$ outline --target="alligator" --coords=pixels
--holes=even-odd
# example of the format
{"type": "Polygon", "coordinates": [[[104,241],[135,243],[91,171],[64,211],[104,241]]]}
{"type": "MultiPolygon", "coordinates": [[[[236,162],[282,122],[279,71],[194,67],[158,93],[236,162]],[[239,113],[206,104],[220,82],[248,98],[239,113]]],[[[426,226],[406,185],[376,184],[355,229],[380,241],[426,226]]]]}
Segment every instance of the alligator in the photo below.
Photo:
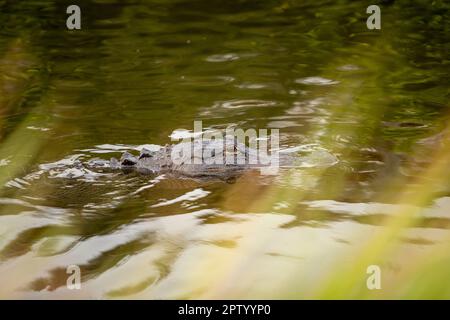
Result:
{"type": "Polygon", "coordinates": [[[275,163],[277,168],[290,168],[303,166],[306,162],[320,160],[317,166],[327,166],[332,165],[338,161],[334,156],[323,150],[320,155],[315,154],[314,159],[310,157],[302,157],[298,153],[287,150],[274,152],[270,155],[257,153],[259,152],[234,139],[225,143],[221,140],[212,140],[202,140],[191,142],[182,142],[178,144],[165,146],[156,151],[151,151],[145,148],[141,149],[140,154],[136,156],[127,151],[123,153],[120,159],[112,158],[110,160],[92,159],[87,166],[96,168],[100,167],[114,169],[121,169],[127,172],[132,171],[148,174],[172,173],[188,177],[213,177],[226,179],[234,177],[247,170],[269,168],[275,163]],[[184,152],[188,149],[192,152],[184,152]]]}

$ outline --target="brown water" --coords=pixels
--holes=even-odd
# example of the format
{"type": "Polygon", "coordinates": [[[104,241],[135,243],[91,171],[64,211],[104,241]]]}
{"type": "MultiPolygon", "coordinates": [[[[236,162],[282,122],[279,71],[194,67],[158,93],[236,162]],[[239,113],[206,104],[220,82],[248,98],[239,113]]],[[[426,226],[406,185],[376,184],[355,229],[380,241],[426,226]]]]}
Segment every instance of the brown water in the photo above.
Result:
{"type": "MultiPolygon", "coordinates": [[[[448,111],[449,53],[448,6],[443,2],[413,1],[386,1],[382,6],[382,31],[369,31],[365,25],[367,4],[350,1],[237,1],[160,0],[154,1],[80,1],[83,29],[70,32],[65,29],[65,3],[58,1],[0,1],[0,250],[0,297],[38,298],[299,298],[313,296],[323,279],[334,270],[336,262],[350,263],[347,253],[360,247],[361,237],[379,232],[385,218],[400,208],[415,203],[395,204],[393,198],[401,190],[415,187],[422,168],[434,160],[430,153],[440,141],[421,140],[439,134],[445,126],[448,111]],[[108,158],[127,150],[136,153],[142,146],[153,147],[170,143],[170,134],[179,129],[192,130],[194,120],[202,120],[205,128],[280,128],[281,148],[300,147],[310,156],[308,168],[289,170],[271,178],[248,172],[232,183],[216,180],[197,180],[158,175],[89,170],[75,165],[95,157],[108,158]],[[67,290],[68,265],[81,267],[82,290],[67,290]],[[325,154],[337,157],[338,163],[327,163],[325,154]],[[319,148],[324,154],[310,152],[319,148]]],[[[411,257],[448,240],[450,224],[450,191],[447,177],[433,184],[434,200],[427,205],[421,220],[406,233],[402,245],[411,257]]],[[[404,257],[389,262],[389,271],[408,268],[404,257]]]]}

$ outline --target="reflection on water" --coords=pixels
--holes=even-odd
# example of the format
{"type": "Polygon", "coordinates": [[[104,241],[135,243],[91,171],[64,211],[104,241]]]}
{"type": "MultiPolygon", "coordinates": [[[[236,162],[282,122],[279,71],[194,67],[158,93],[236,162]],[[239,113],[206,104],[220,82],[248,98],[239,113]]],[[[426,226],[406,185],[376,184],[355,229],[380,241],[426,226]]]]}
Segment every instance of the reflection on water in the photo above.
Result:
{"type": "MultiPolygon", "coordinates": [[[[366,236],[380,233],[388,218],[407,209],[417,214],[399,244],[411,258],[448,241],[450,223],[449,178],[432,184],[433,200],[423,208],[415,203],[396,203],[395,197],[401,189],[411,193],[422,185],[421,173],[434,159],[431,155],[436,146],[445,144],[443,132],[448,104],[448,32],[439,21],[446,19],[444,3],[408,5],[403,1],[390,1],[383,10],[383,33],[369,32],[365,26],[365,6],[349,0],[333,4],[323,1],[142,1],[120,4],[110,1],[86,1],[82,3],[83,29],[75,32],[64,31],[65,7],[61,2],[48,0],[35,3],[24,1],[4,1],[0,3],[0,277],[0,297],[65,298],[270,298],[311,297],[337,263],[347,264],[348,253],[362,248],[366,236]],[[96,157],[107,159],[124,151],[156,150],[174,138],[190,137],[194,120],[203,120],[205,130],[233,126],[241,128],[280,128],[280,148],[297,154],[302,163],[301,168],[287,169],[277,176],[263,176],[249,171],[232,182],[133,173],[86,167],[87,162],[96,157]],[[70,291],[66,287],[68,265],[80,266],[83,289],[70,291]]],[[[389,260],[389,271],[395,274],[408,267],[403,255],[389,260]]]]}

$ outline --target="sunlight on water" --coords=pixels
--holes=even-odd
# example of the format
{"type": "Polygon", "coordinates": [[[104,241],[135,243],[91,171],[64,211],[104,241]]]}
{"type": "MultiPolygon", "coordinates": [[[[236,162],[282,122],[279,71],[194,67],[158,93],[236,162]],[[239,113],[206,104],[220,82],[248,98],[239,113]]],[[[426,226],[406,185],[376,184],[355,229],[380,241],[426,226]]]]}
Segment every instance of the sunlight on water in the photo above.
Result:
{"type": "Polygon", "coordinates": [[[448,18],[448,6],[439,1],[429,4],[419,0],[416,7],[395,0],[386,5],[382,33],[368,32],[365,23],[365,6],[349,0],[333,4],[323,1],[243,1],[235,2],[174,0],[120,4],[107,1],[89,1],[82,10],[91,12],[81,31],[69,32],[63,29],[65,6],[50,0],[31,5],[24,1],[0,2],[0,298],[137,298],[141,299],[216,298],[450,298],[448,273],[450,230],[448,95],[448,27],[437,22],[448,18]],[[265,176],[252,169],[232,180],[191,178],[167,173],[142,174],[89,164],[120,157],[125,150],[136,156],[142,150],[157,151],[174,141],[196,137],[193,126],[195,120],[203,120],[203,133],[228,128],[280,129],[280,152],[296,159],[274,176],[265,176]],[[366,287],[366,267],[372,264],[381,265],[386,291],[369,291],[366,287]],[[67,266],[80,266],[82,290],[67,290],[67,266]]]}

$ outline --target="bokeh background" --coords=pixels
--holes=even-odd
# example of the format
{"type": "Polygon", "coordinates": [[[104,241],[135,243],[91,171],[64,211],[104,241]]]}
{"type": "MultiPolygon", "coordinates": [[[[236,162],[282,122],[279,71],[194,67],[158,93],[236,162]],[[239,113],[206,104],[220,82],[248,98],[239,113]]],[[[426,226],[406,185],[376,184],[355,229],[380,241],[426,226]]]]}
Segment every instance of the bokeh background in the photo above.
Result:
{"type": "Polygon", "coordinates": [[[25,1],[1,0],[0,5],[0,298],[185,299],[207,298],[368,299],[450,298],[450,239],[449,50],[449,1],[347,1],[241,0],[25,1]],[[90,159],[116,157],[125,150],[136,152],[145,145],[150,148],[170,143],[171,133],[193,130],[193,120],[202,120],[206,129],[221,129],[227,127],[280,129],[281,148],[295,148],[306,159],[307,165],[269,177],[250,172],[231,182],[142,175],[134,173],[91,171],[82,164],[90,159]],[[82,29],[71,31],[66,30],[66,7],[75,3],[81,7],[82,29]],[[381,6],[381,30],[366,29],[366,8],[373,3],[381,6]],[[369,290],[366,285],[368,265],[378,265],[382,273],[381,290],[369,290]],[[81,290],[68,290],[66,267],[73,264],[81,267],[81,290]],[[332,165],[328,160],[330,155],[340,160],[332,165]]]}

